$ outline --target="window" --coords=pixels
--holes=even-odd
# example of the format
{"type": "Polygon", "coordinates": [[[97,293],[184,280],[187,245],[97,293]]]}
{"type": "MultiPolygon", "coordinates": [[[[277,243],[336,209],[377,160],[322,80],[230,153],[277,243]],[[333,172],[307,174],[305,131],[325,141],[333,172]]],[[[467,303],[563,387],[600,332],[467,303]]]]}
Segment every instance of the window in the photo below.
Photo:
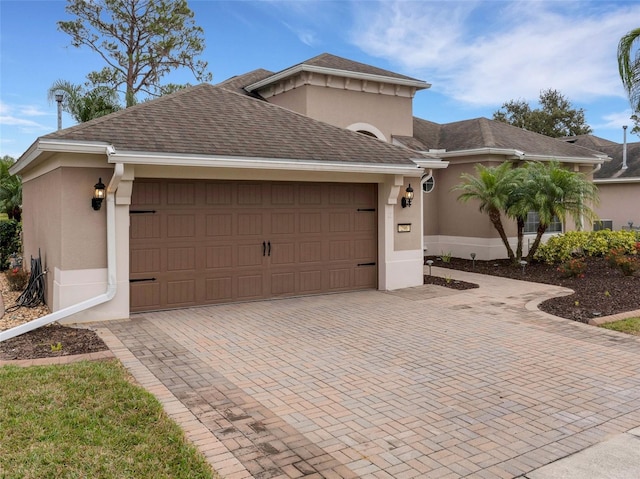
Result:
{"type": "MultiPolygon", "coordinates": [[[[536,234],[539,222],[539,216],[537,212],[529,211],[525,222],[524,233],[527,234],[536,234]]],[[[562,224],[558,218],[554,217],[552,221],[547,228],[546,233],[562,233],[562,224]]]]}
{"type": "Polygon", "coordinates": [[[429,174],[422,176],[421,183],[421,185],[423,193],[429,193],[434,190],[435,185],[435,181],[433,177],[429,174]]]}

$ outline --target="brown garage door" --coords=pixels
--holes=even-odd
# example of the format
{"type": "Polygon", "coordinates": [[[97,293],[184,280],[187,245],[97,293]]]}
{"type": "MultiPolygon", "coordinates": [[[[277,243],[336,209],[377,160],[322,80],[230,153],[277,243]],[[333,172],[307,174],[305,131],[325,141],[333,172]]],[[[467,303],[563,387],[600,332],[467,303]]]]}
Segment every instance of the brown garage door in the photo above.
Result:
{"type": "Polygon", "coordinates": [[[168,180],[135,179],[132,193],[130,237],[131,311],[143,311],[278,297],[373,288],[377,286],[377,193],[375,184],[357,184],[168,180]]]}

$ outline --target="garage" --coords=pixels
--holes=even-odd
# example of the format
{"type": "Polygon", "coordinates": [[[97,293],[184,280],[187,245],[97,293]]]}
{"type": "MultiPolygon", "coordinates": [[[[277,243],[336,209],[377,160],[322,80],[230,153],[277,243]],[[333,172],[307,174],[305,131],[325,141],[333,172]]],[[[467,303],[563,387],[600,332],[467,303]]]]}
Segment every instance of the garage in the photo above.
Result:
{"type": "Polygon", "coordinates": [[[377,184],[370,184],[152,179],[135,179],[130,209],[130,309],[136,312],[230,302],[377,288],[377,184]]]}

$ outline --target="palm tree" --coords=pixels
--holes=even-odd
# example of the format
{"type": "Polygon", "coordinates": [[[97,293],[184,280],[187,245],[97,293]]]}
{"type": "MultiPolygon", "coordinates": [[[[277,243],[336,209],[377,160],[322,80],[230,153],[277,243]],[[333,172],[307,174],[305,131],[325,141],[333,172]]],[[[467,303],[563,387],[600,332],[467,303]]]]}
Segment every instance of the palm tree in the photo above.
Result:
{"type": "Polygon", "coordinates": [[[508,241],[502,222],[501,213],[507,211],[508,206],[513,200],[513,193],[517,188],[518,175],[514,173],[511,163],[506,162],[496,167],[487,167],[481,164],[476,165],[476,176],[466,173],[461,175],[462,182],[453,188],[462,192],[458,197],[458,201],[479,200],[479,210],[484,213],[488,213],[491,223],[498,232],[506,248],[510,260],[515,260],[515,255],[508,241]]]}
{"type": "Polygon", "coordinates": [[[0,160],[0,211],[6,213],[9,219],[13,219],[19,222],[21,221],[22,205],[22,186],[21,179],[17,176],[10,174],[9,169],[13,163],[13,158],[6,156],[0,160]]]}
{"type": "Polygon", "coordinates": [[[542,239],[542,237],[555,217],[565,222],[567,216],[572,216],[579,228],[584,217],[592,222],[597,216],[590,205],[596,205],[598,201],[598,194],[597,187],[583,175],[564,168],[556,160],[547,163],[533,162],[527,164],[527,181],[524,186],[526,199],[532,210],[538,212],[539,220],[536,237],[528,253],[527,260],[532,261],[542,239]]]}
{"type": "Polygon", "coordinates": [[[57,80],[50,88],[48,92],[48,100],[52,102],[57,94],[63,94],[62,109],[74,117],[75,120],[80,123],[109,114],[120,109],[118,102],[118,97],[116,92],[104,86],[98,86],[86,92],[83,87],[64,80],[57,80]]]}
{"type": "Polygon", "coordinates": [[[640,114],[640,27],[632,30],[622,37],[619,43],[617,55],[618,59],[619,73],[623,84],[628,95],[633,113],[632,119],[637,123],[634,131],[638,129],[638,119],[637,115],[640,114]]]}

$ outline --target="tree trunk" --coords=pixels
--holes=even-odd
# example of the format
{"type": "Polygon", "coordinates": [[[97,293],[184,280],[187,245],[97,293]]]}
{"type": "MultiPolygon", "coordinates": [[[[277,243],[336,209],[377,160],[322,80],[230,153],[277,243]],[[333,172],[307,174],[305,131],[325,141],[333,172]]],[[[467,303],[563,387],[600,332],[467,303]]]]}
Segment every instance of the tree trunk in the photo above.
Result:
{"type": "Polygon", "coordinates": [[[541,239],[547,228],[547,225],[539,224],[537,230],[537,234],[535,240],[528,253],[527,259],[528,263],[532,261],[537,250],[541,242],[541,239]]]}
{"type": "Polygon", "coordinates": [[[525,218],[521,217],[517,217],[517,245],[515,257],[516,262],[520,261],[522,257],[523,243],[524,232],[525,222],[525,218]]]}
{"type": "Polygon", "coordinates": [[[489,216],[492,223],[495,228],[498,232],[507,250],[508,256],[510,260],[514,261],[515,257],[512,249],[509,243],[501,221],[500,212],[496,210],[489,212],[489,216]]]}

